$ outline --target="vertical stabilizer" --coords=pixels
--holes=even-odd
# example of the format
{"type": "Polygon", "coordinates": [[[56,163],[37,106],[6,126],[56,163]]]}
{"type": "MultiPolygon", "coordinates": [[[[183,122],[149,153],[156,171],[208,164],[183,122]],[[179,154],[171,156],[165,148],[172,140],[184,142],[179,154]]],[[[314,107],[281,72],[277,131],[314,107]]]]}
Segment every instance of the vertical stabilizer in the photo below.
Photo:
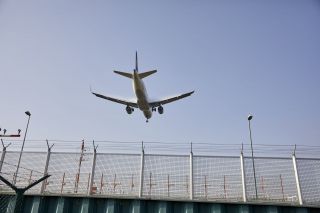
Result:
{"type": "Polygon", "coordinates": [[[137,50],[136,53],[136,58],[135,65],[135,69],[138,73],[138,61],[137,50]]]}

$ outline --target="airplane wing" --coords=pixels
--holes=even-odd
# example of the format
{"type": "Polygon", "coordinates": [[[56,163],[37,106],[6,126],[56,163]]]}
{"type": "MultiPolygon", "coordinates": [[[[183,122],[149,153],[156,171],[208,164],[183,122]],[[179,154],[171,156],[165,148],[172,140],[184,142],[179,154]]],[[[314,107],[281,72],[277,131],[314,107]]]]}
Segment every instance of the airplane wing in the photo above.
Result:
{"type": "Polygon", "coordinates": [[[176,101],[189,96],[195,92],[194,91],[180,95],[165,99],[157,101],[150,102],[149,104],[151,107],[155,107],[166,104],[176,101]]]}
{"type": "Polygon", "coordinates": [[[93,92],[91,93],[100,98],[101,98],[111,101],[125,105],[133,107],[138,108],[138,107],[137,103],[131,101],[125,100],[120,99],[106,96],[96,93],[93,92]]]}

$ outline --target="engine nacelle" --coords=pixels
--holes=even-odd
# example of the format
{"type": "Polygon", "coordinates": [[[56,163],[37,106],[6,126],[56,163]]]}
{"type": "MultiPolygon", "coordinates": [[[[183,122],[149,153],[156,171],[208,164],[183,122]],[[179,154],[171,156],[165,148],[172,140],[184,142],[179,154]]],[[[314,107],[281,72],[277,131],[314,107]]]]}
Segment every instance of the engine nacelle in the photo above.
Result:
{"type": "Polygon", "coordinates": [[[159,106],[158,109],[159,114],[163,114],[164,110],[162,106],[159,106]]]}
{"type": "Polygon", "coordinates": [[[126,107],[126,111],[128,114],[132,114],[132,113],[134,110],[132,107],[128,106],[126,107]]]}

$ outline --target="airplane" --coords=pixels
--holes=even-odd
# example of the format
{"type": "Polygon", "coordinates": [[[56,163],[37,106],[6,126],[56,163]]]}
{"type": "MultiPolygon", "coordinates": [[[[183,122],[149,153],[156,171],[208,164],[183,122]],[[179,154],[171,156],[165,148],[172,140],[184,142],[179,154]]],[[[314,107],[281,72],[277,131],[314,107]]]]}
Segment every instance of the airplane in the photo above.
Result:
{"type": "Polygon", "coordinates": [[[157,72],[157,70],[153,70],[145,72],[139,73],[138,68],[138,55],[136,51],[135,64],[135,68],[132,73],[130,73],[114,70],[114,73],[118,74],[125,77],[132,79],[133,83],[133,89],[137,99],[137,101],[135,102],[107,96],[96,93],[91,91],[92,94],[100,98],[104,99],[121,104],[126,105],[126,112],[131,115],[135,108],[140,109],[143,113],[146,119],[147,123],[152,116],[152,112],[158,111],[159,114],[163,114],[164,111],[163,106],[164,105],[178,100],[189,96],[195,92],[193,91],[176,96],[169,98],[156,101],[150,101],[147,93],[146,88],[142,79],[153,74],[157,72]]]}

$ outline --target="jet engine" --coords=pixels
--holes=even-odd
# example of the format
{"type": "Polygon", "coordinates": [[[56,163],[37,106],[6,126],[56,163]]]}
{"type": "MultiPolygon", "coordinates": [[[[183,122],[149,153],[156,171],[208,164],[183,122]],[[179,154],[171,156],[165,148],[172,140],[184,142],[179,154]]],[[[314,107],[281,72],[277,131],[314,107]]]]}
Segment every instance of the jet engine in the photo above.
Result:
{"type": "Polygon", "coordinates": [[[164,110],[162,106],[159,106],[158,109],[159,114],[163,114],[164,110]]]}
{"type": "Polygon", "coordinates": [[[129,106],[126,107],[126,111],[128,114],[132,114],[132,113],[134,110],[135,109],[129,106]]]}

